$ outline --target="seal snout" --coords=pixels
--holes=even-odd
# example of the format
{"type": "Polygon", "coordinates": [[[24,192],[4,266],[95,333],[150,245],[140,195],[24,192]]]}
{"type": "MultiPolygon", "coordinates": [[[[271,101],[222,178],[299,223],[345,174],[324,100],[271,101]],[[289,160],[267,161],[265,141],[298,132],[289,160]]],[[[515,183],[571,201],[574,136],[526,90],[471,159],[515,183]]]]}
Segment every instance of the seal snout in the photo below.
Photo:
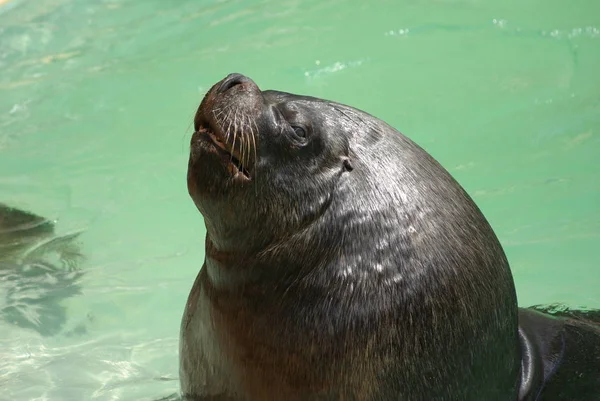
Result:
{"type": "Polygon", "coordinates": [[[230,89],[238,85],[246,83],[255,83],[251,79],[241,74],[237,73],[231,73],[221,81],[220,85],[216,88],[216,92],[220,94],[227,92],[230,89]]]}
{"type": "Polygon", "coordinates": [[[196,138],[202,138],[212,144],[212,148],[223,156],[221,160],[233,177],[243,180],[250,180],[255,166],[256,158],[256,148],[258,140],[258,126],[256,120],[261,111],[262,103],[262,96],[259,88],[250,78],[238,73],[232,73],[213,86],[202,101],[195,118],[196,138]]]}

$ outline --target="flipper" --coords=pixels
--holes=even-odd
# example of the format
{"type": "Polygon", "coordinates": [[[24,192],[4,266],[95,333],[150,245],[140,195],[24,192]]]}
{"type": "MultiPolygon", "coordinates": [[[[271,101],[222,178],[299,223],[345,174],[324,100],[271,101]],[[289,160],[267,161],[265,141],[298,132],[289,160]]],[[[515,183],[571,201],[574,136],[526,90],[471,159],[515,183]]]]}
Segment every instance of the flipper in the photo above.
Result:
{"type": "Polygon", "coordinates": [[[519,310],[519,332],[521,341],[523,368],[521,391],[519,401],[600,401],[600,310],[576,310],[557,305],[539,306],[519,310]]]}

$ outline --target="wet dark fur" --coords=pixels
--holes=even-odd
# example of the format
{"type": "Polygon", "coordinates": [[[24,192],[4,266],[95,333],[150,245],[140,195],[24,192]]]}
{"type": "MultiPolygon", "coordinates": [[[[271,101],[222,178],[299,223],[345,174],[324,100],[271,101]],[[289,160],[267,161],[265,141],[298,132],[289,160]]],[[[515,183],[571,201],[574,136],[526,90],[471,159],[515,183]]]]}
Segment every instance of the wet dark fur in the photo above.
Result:
{"type": "Polygon", "coordinates": [[[429,154],[387,124],[355,108],[319,99],[273,91],[262,91],[248,78],[234,74],[213,86],[199,107],[192,139],[188,172],[188,191],[204,218],[207,230],[205,262],[192,288],[182,322],[180,354],[180,376],[183,394],[190,400],[305,400],[504,401],[517,399],[521,384],[521,358],[517,301],[509,265],[496,236],[483,215],[462,188],[429,154]],[[209,133],[225,144],[225,152],[217,148],[209,133]],[[252,138],[252,143],[233,143],[233,138],[252,138]],[[230,164],[231,159],[240,159],[243,166],[230,164]]]}

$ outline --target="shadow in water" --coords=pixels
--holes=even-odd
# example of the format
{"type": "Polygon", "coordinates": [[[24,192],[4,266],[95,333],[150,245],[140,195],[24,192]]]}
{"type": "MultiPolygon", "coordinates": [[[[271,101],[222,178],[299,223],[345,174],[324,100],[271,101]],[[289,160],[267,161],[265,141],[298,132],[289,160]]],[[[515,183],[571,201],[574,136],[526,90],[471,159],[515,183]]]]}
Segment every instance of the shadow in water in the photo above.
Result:
{"type": "Polygon", "coordinates": [[[66,309],[60,302],[81,292],[81,288],[78,283],[83,273],[79,268],[83,258],[77,240],[80,232],[59,236],[55,234],[55,222],[36,215],[0,203],[0,318],[11,324],[24,328],[35,330],[43,336],[51,336],[59,333],[67,321],[66,309]]]}

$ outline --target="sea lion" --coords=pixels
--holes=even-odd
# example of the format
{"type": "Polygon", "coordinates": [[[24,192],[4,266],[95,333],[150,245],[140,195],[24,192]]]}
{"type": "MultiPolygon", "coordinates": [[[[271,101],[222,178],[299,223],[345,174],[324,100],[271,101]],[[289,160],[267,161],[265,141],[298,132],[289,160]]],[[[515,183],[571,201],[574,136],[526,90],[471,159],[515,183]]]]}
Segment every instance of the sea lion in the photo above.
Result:
{"type": "MultiPolygon", "coordinates": [[[[568,330],[581,330],[572,323],[532,311],[518,311],[515,288],[507,259],[493,230],[473,201],[451,175],[422,148],[381,120],[355,108],[322,99],[269,90],[262,91],[249,77],[232,73],[209,89],[195,115],[187,175],[188,191],[206,224],[206,258],[190,293],[182,319],[180,349],[180,377],[182,396],[189,400],[271,401],[356,400],[450,401],[563,400],[545,392],[539,399],[539,389],[548,385],[561,370],[550,363],[563,338],[570,346],[600,355],[600,329],[590,321],[584,344],[577,344],[568,330]]],[[[600,392],[597,374],[582,380],[569,376],[563,394],[577,394],[569,387],[587,388],[577,400],[590,400],[600,392]]],[[[599,358],[584,361],[574,351],[569,373],[579,362],[585,372],[598,372],[599,358]]]]}

